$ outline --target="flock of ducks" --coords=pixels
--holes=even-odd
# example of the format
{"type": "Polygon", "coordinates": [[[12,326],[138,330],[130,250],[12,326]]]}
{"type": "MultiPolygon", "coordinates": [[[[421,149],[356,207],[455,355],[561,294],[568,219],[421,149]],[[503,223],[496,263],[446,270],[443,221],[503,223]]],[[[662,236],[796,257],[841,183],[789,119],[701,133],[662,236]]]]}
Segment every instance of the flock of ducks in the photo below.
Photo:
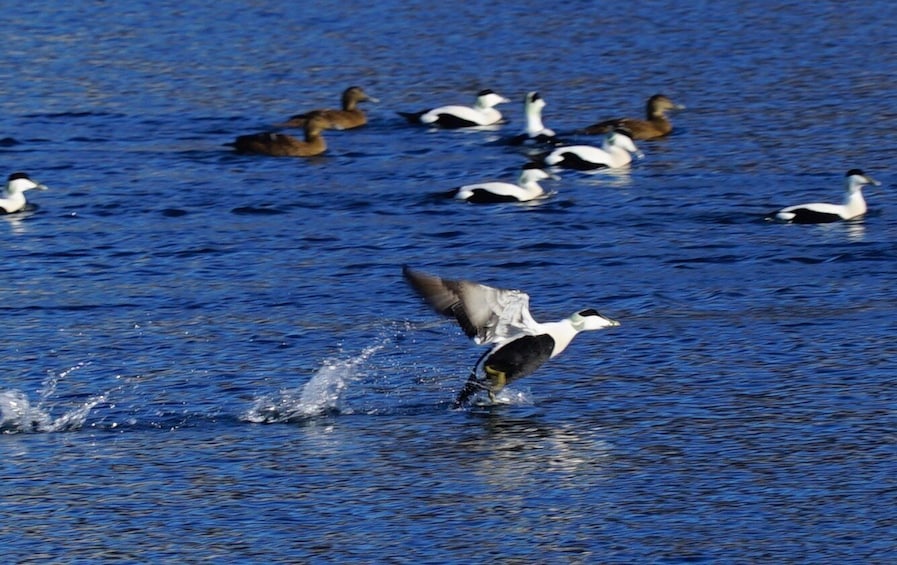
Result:
{"type": "MultiPolygon", "coordinates": [[[[627,117],[610,119],[576,130],[574,134],[603,136],[600,145],[568,144],[552,129],[545,127],[541,113],[546,103],[538,92],[528,92],[523,100],[526,126],[522,132],[506,141],[511,145],[533,144],[547,149],[539,157],[536,165],[530,164],[524,167],[516,184],[504,182],[488,182],[463,186],[451,192],[452,197],[474,203],[528,202],[549,196],[538,181],[558,177],[544,169],[564,169],[587,172],[628,168],[634,158],[644,157],[634,141],[659,139],[674,131],[668,113],[685,108],[661,93],[647,99],[644,119],[627,117]]],[[[318,109],[293,116],[279,126],[286,128],[304,128],[304,140],[285,133],[266,132],[240,136],[230,144],[238,153],[276,156],[313,157],[326,152],[327,146],[322,134],[327,129],[345,130],[364,126],[368,119],[358,103],[379,101],[354,85],[343,92],[340,109],[318,109]]],[[[489,89],[479,92],[473,105],[444,105],[414,112],[396,112],[410,123],[445,129],[486,128],[505,123],[502,113],[495,107],[510,100],[489,89]]],[[[794,223],[821,223],[853,219],[863,215],[867,209],[861,190],[862,186],[880,184],[857,168],[847,172],[848,191],[843,204],[813,203],[790,206],[766,216],[770,220],[794,223]]]]}
{"type": "MultiPolygon", "coordinates": [[[[491,346],[478,360],[454,404],[458,407],[484,391],[492,403],[506,384],[532,373],[548,360],[561,353],[579,332],[619,326],[618,322],[592,309],[581,310],[558,322],[538,323],[529,312],[529,296],[523,291],[496,288],[465,280],[450,280],[403,267],[405,280],[437,313],[454,319],[475,343],[491,346]]],[[[534,145],[543,149],[534,160],[524,166],[516,183],[492,181],[462,186],[450,192],[451,198],[477,204],[533,201],[548,196],[538,182],[558,178],[552,171],[558,169],[592,172],[627,168],[633,159],[643,156],[634,141],[657,139],[669,135],[674,130],[667,113],[685,108],[659,93],[647,99],[645,119],[619,118],[602,121],[573,132],[584,135],[602,135],[601,145],[568,144],[542,122],[542,111],[546,104],[538,92],[528,92],[523,100],[526,126],[522,132],[506,141],[511,145],[534,145]]],[[[279,128],[303,128],[303,139],[282,132],[265,132],[239,136],[229,144],[237,153],[289,157],[314,157],[328,150],[322,133],[326,130],[347,130],[364,126],[368,120],[359,103],[379,101],[355,85],[343,91],[340,109],[316,109],[289,117],[279,128]]],[[[505,123],[497,106],[510,101],[491,90],[482,90],[472,106],[446,105],[413,112],[397,112],[410,123],[446,129],[487,128],[505,123]]],[[[846,173],[847,193],[843,204],[811,203],[785,207],[766,216],[768,220],[791,223],[823,223],[856,219],[868,211],[861,187],[881,184],[857,168],[846,173]]],[[[0,199],[0,212],[10,214],[29,209],[24,193],[30,189],[47,190],[46,186],[36,182],[23,172],[11,174],[0,199]]]]}

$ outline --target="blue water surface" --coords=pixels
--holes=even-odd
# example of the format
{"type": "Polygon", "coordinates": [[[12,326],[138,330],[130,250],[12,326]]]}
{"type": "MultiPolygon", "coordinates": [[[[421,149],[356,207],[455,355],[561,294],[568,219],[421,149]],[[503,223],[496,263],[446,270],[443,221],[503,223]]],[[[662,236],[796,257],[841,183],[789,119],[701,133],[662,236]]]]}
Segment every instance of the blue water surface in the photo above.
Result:
{"type": "Polygon", "coordinates": [[[897,5],[892,2],[472,2],[115,2],[33,2],[6,11],[0,122],[0,175],[25,170],[51,189],[27,194],[37,209],[0,218],[6,266],[1,272],[0,470],[3,479],[0,551],[4,562],[507,563],[887,563],[897,561],[897,407],[895,157],[897,153],[897,5]],[[403,264],[446,276],[528,291],[535,317],[550,321],[591,306],[621,321],[621,327],[581,335],[564,354],[508,389],[504,405],[453,410],[450,404],[480,352],[453,323],[429,311],[401,279],[403,264]],[[544,185],[557,194],[536,205],[471,206],[441,197],[454,186],[481,180],[513,180],[529,154],[501,142],[523,128],[522,96],[533,89],[546,98],[545,123],[563,133],[618,115],[641,115],[647,97],[661,91],[683,105],[670,138],[638,144],[646,156],[621,175],[565,173],[544,185]],[[240,134],[264,131],[298,111],[337,104],[341,90],[356,83],[378,98],[363,129],[325,132],[329,151],[313,160],[234,155],[224,144],[240,134]],[[771,225],[762,218],[777,207],[809,201],[841,201],[846,171],[856,166],[883,182],[865,193],[871,210],[862,221],[818,226],[771,225]],[[409,126],[395,113],[471,101],[485,87],[505,95],[508,124],[492,131],[437,131],[409,126]]]}

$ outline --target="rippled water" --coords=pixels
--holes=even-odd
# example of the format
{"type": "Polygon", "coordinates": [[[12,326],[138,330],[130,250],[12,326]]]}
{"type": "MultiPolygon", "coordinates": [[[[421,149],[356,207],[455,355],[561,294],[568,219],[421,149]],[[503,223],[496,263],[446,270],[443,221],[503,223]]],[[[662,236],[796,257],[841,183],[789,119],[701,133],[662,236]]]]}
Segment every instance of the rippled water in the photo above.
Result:
{"type": "Polygon", "coordinates": [[[888,2],[547,4],[187,2],[30,4],[7,13],[0,143],[5,173],[25,169],[51,190],[29,195],[37,211],[0,218],[7,268],[2,271],[0,413],[4,516],[0,544],[4,561],[519,563],[887,563],[897,559],[895,300],[894,185],[897,5],[888,2]],[[592,306],[622,321],[621,327],[580,336],[562,356],[510,388],[506,405],[455,411],[450,404],[479,352],[452,323],[438,320],[401,281],[402,265],[529,291],[536,318],[552,319],[592,306]],[[689,108],[675,116],[671,138],[639,144],[646,157],[624,175],[568,174],[545,186],[558,194],[536,206],[468,206],[438,196],[468,181],[515,178],[526,153],[499,143],[523,127],[521,100],[529,89],[543,93],[546,125],[567,132],[610,116],[640,114],[646,97],[661,91],[689,108]],[[340,91],[356,83],[380,99],[362,130],[326,133],[329,153],[311,160],[235,156],[222,146],[239,134],[260,131],[305,108],[336,105],[340,91]],[[762,221],[778,205],[842,198],[844,171],[860,166],[884,185],[866,192],[871,211],[862,222],[821,226],[780,226],[762,221]],[[394,112],[468,101],[483,87],[514,99],[502,108],[511,123],[492,132],[437,132],[409,127],[394,112]]]}

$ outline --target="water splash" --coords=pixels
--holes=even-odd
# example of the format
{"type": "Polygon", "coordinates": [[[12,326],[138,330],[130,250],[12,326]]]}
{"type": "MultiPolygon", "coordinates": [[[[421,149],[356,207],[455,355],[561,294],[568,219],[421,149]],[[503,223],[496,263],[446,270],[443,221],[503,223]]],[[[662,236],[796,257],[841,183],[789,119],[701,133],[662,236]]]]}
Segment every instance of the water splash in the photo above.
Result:
{"type": "Polygon", "coordinates": [[[112,389],[101,394],[92,396],[78,406],[56,417],[51,414],[51,409],[47,407],[56,390],[58,383],[74,371],[86,365],[82,363],[57,374],[49,376],[39,391],[39,397],[36,404],[32,404],[26,393],[15,389],[0,392],[0,433],[45,433],[76,430],[81,428],[94,407],[101,403],[106,402],[109,395],[117,389],[112,389]]]}
{"type": "Polygon", "coordinates": [[[503,405],[520,406],[534,405],[532,395],[529,389],[518,389],[511,387],[505,387],[495,395],[494,403],[484,391],[473,396],[470,402],[470,406],[481,407],[491,407],[503,405]]]}
{"type": "Polygon", "coordinates": [[[516,389],[512,387],[504,387],[496,396],[496,404],[521,405],[533,405],[533,399],[529,389],[516,389]]]}
{"type": "Polygon", "coordinates": [[[313,377],[304,386],[294,389],[283,390],[276,394],[265,395],[255,400],[252,407],[242,416],[244,420],[255,423],[278,423],[300,421],[324,414],[336,412],[346,413],[350,411],[345,405],[345,394],[350,384],[363,376],[362,365],[375,353],[383,348],[386,343],[380,343],[366,348],[357,356],[347,359],[327,359],[313,377]]]}

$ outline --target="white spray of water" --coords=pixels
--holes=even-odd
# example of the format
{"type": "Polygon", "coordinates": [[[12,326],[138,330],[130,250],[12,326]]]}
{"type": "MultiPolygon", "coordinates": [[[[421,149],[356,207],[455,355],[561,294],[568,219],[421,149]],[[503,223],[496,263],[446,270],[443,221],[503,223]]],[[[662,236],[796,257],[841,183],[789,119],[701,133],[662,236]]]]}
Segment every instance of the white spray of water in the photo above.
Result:
{"type": "Polygon", "coordinates": [[[366,348],[357,356],[347,359],[328,359],[311,379],[304,386],[294,389],[283,390],[276,394],[266,395],[256,399],[252,407],[242,416],[245,420],[256,423],[279,423],[306,419],[331,412],[346,412],[350,410],[344,405],[346,392],[350,384],[362,376],[361,367],[373,354],[383,348],[385,344],[381,343],[366,348]]]}
{"type": "Polygon", "coordinates": [[[528,389],[518,389],[511,387],[505,387],[495,395],[494,402],[489,399],[487,394],[483,393],[478,395],[472,400],[471,404],[478,406],[515,405],[533,405],[532,395],[528,389]]]}
{"type": "Polygon", "coordinates": [[[56,375],[49,376],[39,391],[39,397],[36,404],[32,404],[25,392],[14,389],[0,392],[0,433],[25,433],[30,432],[43,433],[75,430],[81,428],[92,410],[95,406],[106,401],[110,391],[90,397],[80,405],[56,417],[52,415],[48,405],[57,388],[58,383],[74,371],[86,365],[82,363],[56,375]]]}

